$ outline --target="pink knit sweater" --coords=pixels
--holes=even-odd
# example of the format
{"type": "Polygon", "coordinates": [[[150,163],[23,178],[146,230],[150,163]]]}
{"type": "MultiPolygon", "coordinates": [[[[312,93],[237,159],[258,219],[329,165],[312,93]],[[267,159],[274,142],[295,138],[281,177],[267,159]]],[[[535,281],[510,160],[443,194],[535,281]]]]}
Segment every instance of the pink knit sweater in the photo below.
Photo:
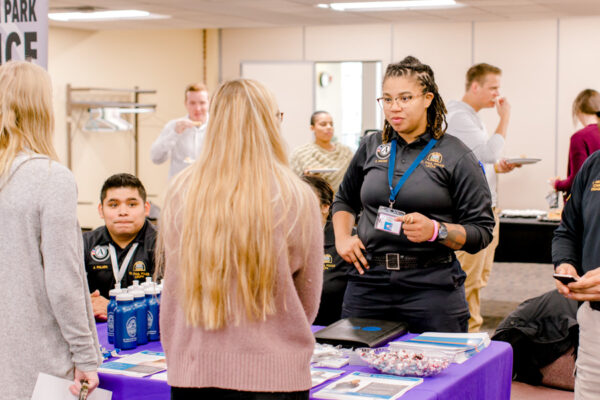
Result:
{"type": "MultiPolygon", "coordinates": [[[[314,346],[314,339],[310,329],[318,309],[322,283],[323,237],[318,206],[316,201],[304,209],[299,209],[292,199],[291,212],[273,233],[276,248],[283,249],[277,254],[276,314],[261,322],[244,320],[238,327],[230,326],[214,331],[188,326],[180,302],[181,291],[177,252],[167,250],[166,259],[165,285],[162,297],[160,316],[161,339],[166,355],[168,370],[168,382],[171,386],[184,387],[213,387],[246,391],[294,391],[307,390],[311,387],[310,360],[314,346]],[[294,239],[300,236],[301,229],[306,229],[310,238],[309,247],[303,247],[294,239]],[[286,236],[286,231],[294,222],[298,218],[290,235],[286,236]]],[[[177,244],[166,237],[167,243],[177,244]]],[[[239,314],[246,315],[240,306],[239,314]]],[[[178,225],[182,221],[172,221],[178,225]]]]}

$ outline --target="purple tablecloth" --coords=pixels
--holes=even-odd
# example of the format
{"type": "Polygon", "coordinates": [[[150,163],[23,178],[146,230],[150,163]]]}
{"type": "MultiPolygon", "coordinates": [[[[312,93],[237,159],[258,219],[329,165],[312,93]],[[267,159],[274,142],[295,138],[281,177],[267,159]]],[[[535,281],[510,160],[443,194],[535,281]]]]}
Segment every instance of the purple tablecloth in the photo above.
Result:
{"type": "MultiPolygon", "coordinates": [[[[445,371],[434,377],[424,378],[424,382],[409,391],[402,396],[402,400],[510,400],[510,396],[512,369],[512,348],[508,343],[492,341],[490,346],[477,355],[462,364],[452,364],[445,371]]],[[[170,398],[170,389],[166,382],[144,378],[138,378],[100,373],[100,387],[113,392],[113,400],[165,400],[170,398]]],[[[120,354],[131,354],[142,350],[163,351],[160,342],[151,342],[132,350],[124,351],[120,354]]],[[[106,323],[98,323],[97,327],[100,344],[110,350],[114,348],[107,341],[106,323]]],[[[361,371],[375,373],[379,372],[368,367],[352,366],[341,368],[347,371],[361,371]]],[[[311,390],[311,395],[317,391],[332,382],[328,381],[311,390]]],[[[396,340],[405,340],[415,335],[407,334],[396,340]]],[[[314,332],[322,327],[313,327],[314,332]]]]}

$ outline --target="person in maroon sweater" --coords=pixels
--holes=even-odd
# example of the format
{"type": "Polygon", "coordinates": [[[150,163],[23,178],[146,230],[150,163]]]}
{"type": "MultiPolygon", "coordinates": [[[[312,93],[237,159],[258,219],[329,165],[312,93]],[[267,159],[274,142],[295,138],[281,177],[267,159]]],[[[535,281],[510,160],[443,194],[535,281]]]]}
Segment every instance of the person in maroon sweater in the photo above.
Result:
{"type": "Polygon", "coordinates": [[[586,89],[578,94],[573,104],[573,118],[582,124],[584,128],[578,131],[571,136],[569,151],[567,178],[562,180],[557,177],[550,180],[554,190],[565,192],[566,194],[565,199],[570,194],[573,181],[577,173],[589,155],[600,149],[600,107],[600,93],[592,89],[586,89]]]}

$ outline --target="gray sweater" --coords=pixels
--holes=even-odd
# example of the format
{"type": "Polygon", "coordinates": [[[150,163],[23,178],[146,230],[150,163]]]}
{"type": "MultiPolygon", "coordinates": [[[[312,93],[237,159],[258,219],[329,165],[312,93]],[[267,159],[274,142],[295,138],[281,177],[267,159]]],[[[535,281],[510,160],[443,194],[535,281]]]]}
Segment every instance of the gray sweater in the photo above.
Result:
{"type": "Polygon", "coordinates": [[[30,399],[39,371],[68,379],[73,379],[74,366],[83,371],[96,370],[101,358],[83,262],[82,237],[76,214],[77,192],[73,175],[68,169],[44,156],[19,154],[9,172],[0,177],[0,267],[2,274],[0,281],[0,342],[5,366],[0,374],[1,399],[30,399]]]}

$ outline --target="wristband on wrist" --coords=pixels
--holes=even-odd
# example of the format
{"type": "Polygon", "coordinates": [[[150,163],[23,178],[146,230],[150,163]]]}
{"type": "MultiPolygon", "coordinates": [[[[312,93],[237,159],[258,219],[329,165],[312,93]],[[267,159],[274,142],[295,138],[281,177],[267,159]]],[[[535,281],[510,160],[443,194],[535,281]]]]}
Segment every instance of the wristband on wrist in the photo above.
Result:
{"type": "Polygon", "coordinates": [[[432,220],[432,221],[434,225],[434,231],[432,236],[431,239],[428,240],[428,242],[432,242],[436,240],[438,235],[439,229],[439,224],[436,220],[432,220]]]}

